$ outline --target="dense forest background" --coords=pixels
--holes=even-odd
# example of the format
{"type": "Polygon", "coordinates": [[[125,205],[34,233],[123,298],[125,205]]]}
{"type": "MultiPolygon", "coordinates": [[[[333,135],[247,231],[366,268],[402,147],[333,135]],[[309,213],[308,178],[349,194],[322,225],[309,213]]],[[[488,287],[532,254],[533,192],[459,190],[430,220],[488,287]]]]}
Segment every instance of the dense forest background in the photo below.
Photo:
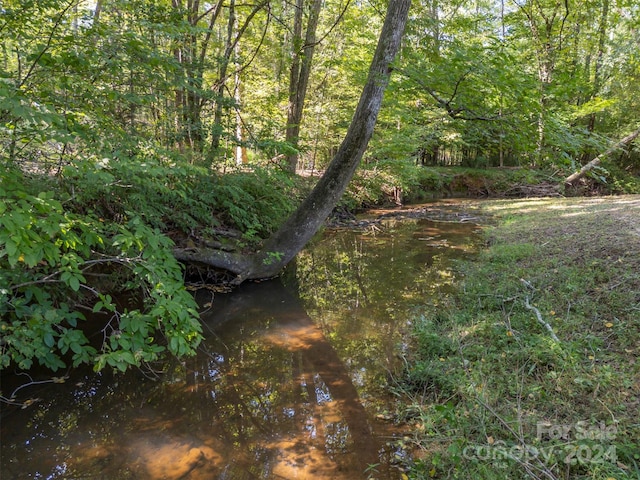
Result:
{"type": "MultiPolygon", "coordinates": [[[[176,355],[190,353],[200,337],[195,305],[184,287],[183,272],[171,252],[174,242],[239,251],[253,248],[276,229],[313,182],[295,174],[322,171],[336,152],[354,113],[387,7],[379,0],[314,0],[238,2],[234,0],[97,0],[8,0],[0,6],[0,131],[1,155],[0,252],[2,333],[0,364],[30,368],[34,359],[53,369],[66,365],[61,356],[70,355],[73,363],[90,362],[122,368],[153,359],[166,348],[176,355]],[[103,343],[92,346],[76,325],[83,309],[105,316],[103,343]],[[123,288],[136,295],[136,307],[118,305],[110,294],[123,288]],[[165,345],[150,335],[158,329],[166,339],[165,345]]],[[[511,167],[560,179],[568,175],[638,127],[640,109],[639,5],[630,0],[521,0],[432,2],[414,1],[403,43],[363,167],[344,204],[351,208],[369,201],[366,185],[389,189],[395,200],[410,187],[437,187],[442,178],[428,166],[511,167]]],[[[615,192],[636,191],[640,156],[634,147],[618,150],[592,172],[595,180],[615,192]]]]}
{"type": "MultiPolygon", "coordinates": [[[[294,156],[298,168],[320,169],[328,162],[344,134],[360,92],[386,8],[381,2],[317,1],[237,3],[233,1],[47,1],[3,2],[0,20],[2,35],[2,135],[4,163],[55,173],[79,159],[103,162],[172,155],[215,170],[234,164],[285,164],[294,156]]],[[[638,6],[634,2],[537,0],[492,2],[463,0],[455,2],[413,2],[411,20],[374,143],[367,154],[367,162],[416,159],[427,164],[486,166],[542,166],[573,167],[595,155],[612,140],[620,138],[637,126],[639,106],[638,6]]],[[[637,158],[630,154],[619,166],[629,168],[637,158]]]]}

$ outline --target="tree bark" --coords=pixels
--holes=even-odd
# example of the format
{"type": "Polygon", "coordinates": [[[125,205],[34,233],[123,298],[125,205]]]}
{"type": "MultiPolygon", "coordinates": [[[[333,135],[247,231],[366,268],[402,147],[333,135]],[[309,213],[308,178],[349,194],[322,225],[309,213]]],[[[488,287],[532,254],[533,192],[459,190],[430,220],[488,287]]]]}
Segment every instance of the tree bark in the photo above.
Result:
{"type": "MultiPolygon", "coordinates": [[[[593,88],[592,93],[590,96],[591,99],[598,95],[601,89],[602,73],[602,69],[604,61],[605,50],[607,38],[608,28],[609,0],[603,0],[601,17],[598,32],[598,49],[596,57],[595,67],[593,81],[593,88]]],[[[595,131],[596,115],[594,111],[589,117],[588,125],[587,127],[589,132],[595,131]]]]}
{"type": "MultiPolygon", "coordinates": [[[[304,43],[300,45],[302,41],[301,35],[302,29],[302,11],[304,7],[304,0],[298,0],[296,7],[293,44],[293,60],[290,73],[289,100],[286,134],[286,140],[297,149],[299,140],[300,129],[311,70],[312,62],[316,44],[316,33],[322,4],[322,0],[313,0],[309,15],[304,43]]],[[[287,156],[287,163],[289,170],[295,173],[298,160],[298,151],[287,156]]]]}
{"type": "Polygon", "coordinates": [[[551,86],[555,71],[557,58],[563,48],[563,33],[566,20],[569,14],[569,2],[564,3],[565,10],[564,15],[560,17],[561,2],[555,2],[550,5],[551,8],[545,8],[544,2],[537,0],[529,2],[525,2],[521,5],[516,3],[520,10],[527,17],[535,48],[538,67],[539,91],[539,108],[537,124],[536,162],[539,166],[544,159],[546,145],[547,113],[550,97],[549,89],[551,86]]]}
{"type": "Polygon", "coordinates": [[[565,179],[565,185],[570,186],[575,182],[583,177],[591,170],[595,167],[605,158],[616,150],[629,144],[640,135],[640,128],[616,143],[607,150],[583,166],[579,171],[574,173],[565,179]]]}
{"type": "Polygon", "coordinates": [[[325,172],[309,195],[298,208],[270,238],[266,240],[262,248],[257,252],[249,256],[202,249],[177,249],[173,251],[178,260],[204,263],[213,267],[225,269],[237,275],[234,283],[238,284],[245,280],[267,278],[277,275],[295,256],[316,233],[344,193],[356,170],[372,135],[384,94],[392,69],[391,64],[400,48],[411,0],[391,0],[363,92],[344,140],[325,172]]]}
{"type": "Polygon", "coordinates": [[[220,148],[220,143],[223,130],[222,123],[223,125],[224,102],[223,100],[228,67],[237,39],[234,42],[234,32],[237,28],[236,23],[235,0],[231,0],[229,4],[229,15],[224,53],[220,61],[219,72],[219,78],[217,86],[215,90],[216,96],[216,107],[214,117],[214,126],[212,134],[211,147],[208,157],[208,161],[212,163],[220,148]]]}
{"type": "MultiPolygon", "coordinates": [[[[241,26],[237,21],[237,7],[236,0],[231,0],[229,4],[229,17],[227,25],[227,34],[225,40],[225,45],[222,57],[218,60],[219,64],[218,78],[214,83],[214,89],[216,106],[214,116],[214,123],[211,135],[211,144],[210,149],[207,155],[207,163],[212,164],[220,152],[222,136],[224,132],[223,123],[223,117],[225,113],[224,99],[225,85],[230,76],[228,72],[229,66],[233,52],[255,16],[268,5],[268,0],[264,0],[255,4],[241,26]]],[[[237,68],[237,74],[243,68],[237,68]]]]}

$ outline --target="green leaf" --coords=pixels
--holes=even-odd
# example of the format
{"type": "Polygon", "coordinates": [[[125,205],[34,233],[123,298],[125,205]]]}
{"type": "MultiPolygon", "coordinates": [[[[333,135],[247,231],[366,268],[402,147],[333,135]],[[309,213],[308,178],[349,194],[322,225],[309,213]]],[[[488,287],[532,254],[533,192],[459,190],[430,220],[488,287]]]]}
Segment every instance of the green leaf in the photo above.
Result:
{"type": "Polygon", "coordinates": [[[132,365],[135,365],[136,363],[134,355],[130,352],[126,351],[121,353],[121,356],[124,361],[132,365]]]}
{"type": "Polygon", "coordinates": [[[44,343],[47,347],[52,348],[55,344],[55,340],[53,335],[49,332],[46,332],[43,338],[44,343]]]}
{"type": "Polygon", "coordinates": [[[179,341],[177,337],[176,336],[172,336],[170,340],[169,348],[171,352],[175,353],[173,354],[177,353],[179,345],[179,341]]]}
{"type": "Polygon", "coordinates": [[[78,291],[80,287],[80,282],[78,277],[74,276],[72,276],[69,280],[69,285],[73,291],[78,291]]]}

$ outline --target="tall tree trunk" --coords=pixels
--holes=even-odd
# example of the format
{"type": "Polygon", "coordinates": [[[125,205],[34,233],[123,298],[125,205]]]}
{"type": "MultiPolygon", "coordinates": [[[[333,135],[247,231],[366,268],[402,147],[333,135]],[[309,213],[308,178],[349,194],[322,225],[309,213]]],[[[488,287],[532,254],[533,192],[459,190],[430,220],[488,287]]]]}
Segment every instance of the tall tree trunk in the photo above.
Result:
{"type": "Polygon", "coordinates": [[[214,117],[214,124],[212,136],[211,147],[207,160],[211,163],[219,152],[223,129],[222,125],[224,110],[224,104],[223,100],[228,67],[230,61],[231,55],[234,50],[234,33],[237,29],[236,21],[235,0],[231,0],[229,6],[229,15],[227,27],[227,33],[225,41],[225,47],[223,56],[220,60],[218,78],[218,82],[215,90],[216,96],[216,107],[214,117]]]}
{"type": "Polygon", "coordinates": [[[94,26],[95,27],[99,21],[101,12],[102,10],[102,0],[97,0],[95,4],[94,11],[93,10],[92,26],[94,26]]]}
{"type": "Polygon", "coordinates": [[[432,52],[435,57],[439,59],[441,52],[441,43],[442,37],[440,25],[440,20],[439,15],[440,9],[438,0],[431,0],[427,7],[429,11],[429,19],[431,23],[431,31],[433,43],[433,48],[432,52]]]}
{"type": "MultiPolygon", "coordinates": [[[[603,0],[602,5],[602,9],[600,23],[598,31],[598,49],[596,58],[591,98],[595,97],[599,93],[601,86],[602,68],[604,57],[607,34],[609,4],[609,0],[603,0]]],[[[589,117],[588,128],[588,132],[593,132],[595,128],[596,114],[594,111],[589,117]]]]}
{"type": "MultiPolygon", "coordinates": [[[[550,41],[545,42],[541,41],[542,45],[538,48],[538,66],[539,88],[539,98],[538,100],[539,106],[537,130],[538,136],[536,146],[536,164],[541,164],[544,159],[544,154],[546,143],[546,119],[549,100],[549,89],[551,85],[555,66],[554,56],[552,52],[550,41]]],[[[551,35],[551,26],[547,22],[546,31],[546,38],[549,39],[551,35]]],[[[537,32],[537,28],[532,28],[532,32],[537,32]]]]}
{"type": "MultiPolygon", "coordinates": [[[[503,112],[504,106],[504,96],[501,88],[499,96],[500,107],[499,110],[499,123],[500,127],[499,140],[499,167],[502,168],[504,167],[504,135],[505,137],[504,126],[503,112]]],[[[504,42],[506,38],[505,13],[505,0],[501,0],[500,6],[501,38],[500,37],[501,42],[504,42]]]]}
{"type": "MultiPolygon", "coordinates": [[[[241,95],[241,90],[242,86],[240,72],[240,66],[236,61],[236,68],[234,82],[234,91],[236,131],[236,144],[234,156],[236,165],[242,165],[248,163],[246,147],[243,145],[244,131],[241,114],[240,115],[241,95]]],[[[235,48],[235,57],[240,59],[240,47],[238,42],[235,48]]]]}
{"type": "Polygon", "coordinates": [[[564,11],[561,17],[562,2],[553,2],[549,5],[544,5],[544,0],[533,0],[522,5],[517,4],[521,12],[526,16],[532,36],[537,57],[539,85],[539,109],[537,123],[536,162],[540,163],[544,158],[544,153],[546,145],[546,118],[549,101],[549,90],[551,86],[558,56],[563,47],[563,39],[565,22],[569,15],[569,2],[564,2],[564,11]]]}
{"type": "MultiPolygon", "coordinates": [[[[173,128],[176,135],[176,147],[184,154],[185,144],[182,131],[182,113],[184,110],[184,87],[182,86],[175,87],[174,96],[173,128]]],[[[178,64],[182,64],[182,50],[176,47],[173,52],[175,60],[178,64]]],[[[183,78],[179,76],[179,85],[181,85],[183,78]]]]}
{"type": "Polygon", "coordinates": [[[231,0],[229,6],[229,15],[223,55],[219,60],[219,65],[218,78],[214,84],[215,99],[216,105],[214,116],[214,123],[211,135],[211,144],[210,149],[207,155],[207,163],[213,163],[220,150],[221,141],[224,130],[223,121],[225,112],[224,105],[224,99],[225,85],[229,76],[228,70],[232,55],[242,36],[257,13],[268,5],[269,0],[264,0],[254,5],[252,10],[246,18],[241,26],[238,26],[236,10],[237,5],[235,0],[231,0]]]}
{"type": "MultiPolygon", "coordinates": [[[[304,6],[304,0],[298,0],[295,13],[293,47],[293,58],[290,75],[288,112],[286,134],[286,141],[297,149],[299,141],[300,128],[310,75],[316,40],[316,33],[323,0],[313,0],[309,15],[305,37],[303,46],[301,37],[302,29],[302,13],[304,6]]],[[[287,164],[290,171],[295,172],[299,156],[297,151],[287,156],[287,164]]]]}
{"type": "Polygon", "coordinates": [[[178,260],[201,262],[214,267],[223,268],[236,274],[236,284],[248,279],[267,278],[278,274],[295,256],[316,233],[344,193],[356,170],[372,135],[387,84],[392,70],[391,64],[399,50],[407,19],[411,0],[391,0],[363,92],[344,140],[325,172],[309,195],[298,208],[270,238],[266,240],[261,250],[250,256],[204,249],[192,250],[177,249],[173,251],[178,260]]]}
{"type": "MultiPolygon", "coordinates": [[[[296,0],[294,14],[294,22],[291,42],[292,58],[289,75],[289,99],[287,115],[286,135],[286,139],[293,147],[298,148],[299,125],[297,132],[294,128],[294,124],[292,119],[293,113],[293,107],[295,100],[295,95],[300,74],[302,54],[301,52],[303,47],[302,40],[303,15],[305,0],[296,0]]],[[[297,164],[298,154],[287,155],[287,165],[290,171],[295,173],[297,164]]]]}
{"type": "Polygon", "coordinates": [[[202,69],[198,62],[198,49],[199,37],[196,31],[198,24],[200,4],[199,0],[191,0],[187,2],[187,21],[191,28],[183,47],[183,55],[185,60],[187,88],[184,94],[184,110],[183,121],[185,129],[186,138],[191,152],[198,154],[202,153],[203,145],[203,134],[202,127],[200,93],[202,86],[202,69]]]}
{"type": "Polygon", "coordinates": [[[175,104],[175,131],[178,137],[177,143],[180,150],[184,152],[188,146],[192,153],[202,154],[204,147],[205,133],[203,129],[202,112],[204,102],[203,98],[205,61],[214,27],[222,9],[223,0],[219,0],[214,4],[205,4],[205,13],[201,13],[201,0],[188,0],[184,6],[183,0],[172,0],[172,9],[189,25],[190,31],[183,36],[173,48],[174,57],[181,66],[179,85],[174,92],[175,104]],[[207,15],[209,16],[208,26],[203,36],[199,24],[207,15]]]}

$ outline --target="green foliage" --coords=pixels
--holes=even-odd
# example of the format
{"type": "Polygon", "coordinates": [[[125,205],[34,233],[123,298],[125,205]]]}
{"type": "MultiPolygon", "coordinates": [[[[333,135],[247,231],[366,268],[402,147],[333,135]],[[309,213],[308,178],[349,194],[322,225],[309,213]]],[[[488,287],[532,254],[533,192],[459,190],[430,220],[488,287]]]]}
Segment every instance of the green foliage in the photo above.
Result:
{"type": "Polygon", "coordinates": [[[544,183],[560,183],[562,179],[548,175],[545,171],[526,168],[510,169],[478,169],[459,167],[425,167],[406,161],[376,161],[357,172],[342,201],[342,205],[352,210],[378,205],[396,203],[398,193],[402,203],[412,203],[449,196],[472,197],[484,196],[497,197],[521,196],[519,187],[531,187],[544,183]]]}
{"type": "MultiPolygon", "coordinates": [[[[602,181],[599,183],[604,184],[606,193],[619,194],[640,194],[640,177],[631,174],[616,162],[605,160],[600,164],[603,170],[602,175],[604,182],[602,181]]],[[[632,166],[627,168],[631,170],[632,166]]]]}
{"type": "Polygon", "coordinates": [[[282,252],[267,252],[267,255],[263,262],[265,265],[269,265],[280,261],[282,257],[282,252]]]}
{"type": "Polygon", "coordinates": [[[456,344],[448,337],[447,332],[439,328],[434,319],[429,319],[424,316],[420,316],[413,323],[415,328],[414,333],[416,340],[414,354],[421,360],[415,363],[410,370],[407,370],[404,380],[406,388],[424,393],[435,398],[447,398],[456,394],[460,379],[457,371],[456,344]]]}
{"type": "Polygon", "coordinates": [[[555,6],[546,0],[523,5],[507,13],[498,11],[495,4],[483,3],[460,9],[457,5],[416,5],[405,43],[406,47],[397,69],[399,73],[389,89],[388,110],[381,115],[379,141],[372,142],[376,157],[379,151],[390,158],[404,148],[423,155],[425,161],[434,165],[461,165],[479,168],[489,166],[539,166],[574,170],[589,157],[620,136],[620,131],[630,130],[636,99],[638,54],[633,54],[628,35],[635,27],[620,14],[611,12],[608,2],[594,2],[579,11],[567,4],[566,16],[562,19],[551,14],[555,6]],[[572,36],[571,44],[563,41],[566,35],[572,36]],[[566,30],[567,22],[573,22],[574,28],[566,30]]]}
{"type": "MultiPolygon", "coordinates": [[[[152,361],[165,351],[177,356],[192,354],[201,337],[194,300],[184,288],[181,269],[172,254],[173,243],[159,230],[213,236],[217,229],[237,228],[246,240],[253,241],[269,234],[293,208],[299,185],[289,176],[275,171],[241,172],[219,176],[199,167],[189,165],[152,142],[131,138],[104,155],[102,148],[85,158],[77,154],[67,156],[58,176],[34,175],[32,180],[14,167],[3,170],[0,212],[0,276],[4,286],[0,296],[3,335],[0,365],[3,369],[12,364],[28,370],[35,362],[55,370],[70,364],[91,363],[97,370],[107,366],[123,370],[130,366],[152,361]],[[89,328],[82,310],[91,311],[90,320],[104,323],[97,341],[88,341],[89,328]],[[116,295],[130,297],[132,304],[124,306],[115,300],[116,295]]],[[[12,163],[26,168],[25,150],[12,163]]]]}
{"type": "Polygon", "coordinates": [[[401,192],[402,202],[414,202],[430,198],[443,196],[445,185],[445,177],[433,169],[424,168],[405,161],[378,161],[357,172],[348,189],[341,203],[352,210],[394,202],[394,192],[401,192]]]}
{"type": "Polygon", "coordinates": [[[129,216],[129,212],[133,212],[151,226],[165,230],[176,228],[188,234],[197,230],[208,236],[222,224],[240,230],[248,241],[268,235],[295,206],[291,199],[297,197],[298,184],[288,175],[279,171],[257,170],[250,172],[229,173],[223,176],[216,175],[204,168],[190,165],[176,158],[172,158],[171,153],[152,145],[143,145],[136,148],[137,154],[131,158],[125,155],[76,162],[64,170],[63,186],[68,191],[76,211],[90,212],[101,218],[119,221],[129,216]]]}
{"type": "Polygon", "coordinates": [[[277,170],[255,169],[252,173],[240,172],[233,174],[228,174],[214,184],[212,193],[215,197],[214,209],[223,212],[223,218],[239,228],[247,239],[252,240],[265,237],[279,226],[288,214],[292,212],[296,205],[295,200],[300,196],[300,186],[294,178],[285,172],[277,170]]]}
{"type": "Polygon", "coordinates": [[[0,283],[5,286],[0,291],[0,329],[3,333],[0,348],[0,368],[13,364],[22,369],[28,369],[36,362],[55,371],[69,364],[91,363],[98,371],[107,365],[124,371],[129,366],[154,360],[166,350],[175,355],[192,354],[201,337],[196,305],[192,297],[184,288],[181,270],[171,253],[172,242],[158,231],[148,227],[136,216],[123,225],[108,224],[91,215],[80,215],[67,211],[52,191],[36,193],[32,191],[38,184],[30,185],[28,179],[14,171],[4,171],[0,195],[4,199],[0,206],[0,283]],[[92,344],[88,339],[83,308],[93,312],[92,318],[101,319],[104,324],[100,331],[102,338],[92,344]],[[123,283],[140,307],[131,309],[118,304],[108,292],[120,289],[123,283]],[[109,272],[112,279],[118,278],[118,285],[104,280],[104,274],[109,272]]]}
{"type": "MultiPolygon", "coordinates": [[[[284,138],[290,61],[289,31],[293,12],[285,3],[268,5],[277,22],[269,22],[266,9],[250,13],[252,6],[237,5],[234,13],[243,31],[229,59],[224,37],[230,9],[207,9],[203,3],[181,4],[115,0],[94,19],[93,4],[74,5],[58,0],[38,2],[4,1],[0,27],[5,39],[0,55],[0,141],[10,161],[57,172],[74,155],[123,158],[122,146],[139,144],[138,139],[165,146],[198,163],[217,166],[231,164],[233,148],[239,144],[249,147],[251,162],[273,162],[291,150],[284,138]],[[239,98],[231,98],[236,78],[230,71],[238,70],[239,98]],[[212,145],[218,135],[223,145],[212,145]]],[[[634,17],[626,4],[602,18],[606,1],[579,6],[567,4],[566,19],[551,14],[555,6],[542,0],[537,10],[530,5],[503,13],[492,3],[437,5],[417,3],[368,155],[372,159],[402,161],[420,151],[433,154],[433,162],[483,168],[500,164],[572,169],[637,122],[639,80],[634,17]],[[549,79],[542,81],[542,65],[548,66],[549,79]],[[550,15],[549,25],[543,28],[544,15],[550,15]]],[[[328,34],[316,50],[299,145],[304,165],[321,169],[331,157],[348,126],[374,46],[381,15],[376,5],[354,4],[343,12],[341,5],[327,2],[320,17],[320,30],[328,34]]],[[[260,231],[255,219],[236,211],[233,217],[251,231],[260,231]]],[[[123,156],[140,161],[129,151],[123,156]]]]}

